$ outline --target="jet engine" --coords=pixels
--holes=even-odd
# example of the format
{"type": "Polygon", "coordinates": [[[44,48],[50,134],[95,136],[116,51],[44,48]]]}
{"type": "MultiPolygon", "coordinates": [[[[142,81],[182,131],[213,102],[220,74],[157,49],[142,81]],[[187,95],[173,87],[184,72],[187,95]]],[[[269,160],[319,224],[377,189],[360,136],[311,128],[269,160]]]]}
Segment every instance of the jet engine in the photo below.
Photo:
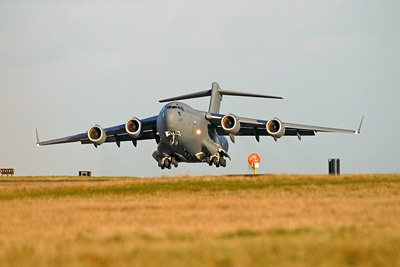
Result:
{"type": "Polygon", "coordinates": [[[104,131],[99,125],[94,125],[96,126],[92,126],[88,131],[88,136],[89,140],[95,144],[95,146],[103,144],[106,140],[106,135],[104,131]]]}
{"type": "Polygon", "coordinates": [[[231,134],[236,134],[240,129],[240,123],[236,117],[235,115],[229,114],[230,115],[226,115],[222,118],[221,123],[222,128],[227,132],[231,134]]]}
{"type": "Polygon", "coordinates": [[[275,140],[278,138],[282,137],[285,133],[285,127],[284,125],[279,119],[275,118],[268,121],[266,127],[267,131],[275,140]]]}
{"type": "Polygon", "coordinates": [[[126,132],[132,137],[135,138],[139,138],[142,134],[142,124],[140,120],[136,118],[132,118],[127,121],[125,125],[126,132]]]}

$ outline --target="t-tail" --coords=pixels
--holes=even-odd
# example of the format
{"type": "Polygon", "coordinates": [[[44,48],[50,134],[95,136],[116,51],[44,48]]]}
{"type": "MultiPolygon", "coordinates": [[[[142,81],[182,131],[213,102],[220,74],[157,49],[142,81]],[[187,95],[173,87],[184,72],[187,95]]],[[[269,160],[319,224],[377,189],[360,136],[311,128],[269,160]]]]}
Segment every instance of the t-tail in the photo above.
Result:
{"type": "Polygon", "coordinates": [[[211,113],[219,113],[223,94],[224,95],[236,96],[253,97],[264,98],[283,99],[282,97],[259,94],[255,94],[243,92],[230,91],[226,90],[222,90],[219,86],[217,82],[213,82],[211,88],[211,89],[190,94],[183,95],[175,97],[164,99],[159,101],[160,103],[173,101],[180,100],[198,98],[207,96],[211,96],[210,99],[209,109],[208,112],[211,113]]]}

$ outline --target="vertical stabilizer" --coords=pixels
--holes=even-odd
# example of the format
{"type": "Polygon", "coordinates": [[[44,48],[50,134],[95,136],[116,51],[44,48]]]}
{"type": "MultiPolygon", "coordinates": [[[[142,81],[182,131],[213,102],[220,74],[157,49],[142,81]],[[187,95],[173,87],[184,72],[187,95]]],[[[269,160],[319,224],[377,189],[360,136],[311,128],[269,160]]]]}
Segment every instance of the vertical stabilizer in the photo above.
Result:
{"type": "Polygon", "coordinates": [[[221,103],[222,99],[222,94],[219,92],[220,88],[217,82],[213,82],[212,84],[210,101],[208,113],[219,113],[221,103]]]}

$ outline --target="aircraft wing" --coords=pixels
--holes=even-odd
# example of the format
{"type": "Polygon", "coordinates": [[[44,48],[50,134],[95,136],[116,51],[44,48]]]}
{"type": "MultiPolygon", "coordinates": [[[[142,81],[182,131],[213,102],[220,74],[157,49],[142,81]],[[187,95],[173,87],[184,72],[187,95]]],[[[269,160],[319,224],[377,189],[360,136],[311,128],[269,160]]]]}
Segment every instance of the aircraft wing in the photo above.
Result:
{"type": "Polygon", "coordinates": [[[232,141],[234,142],[234,136],[255,136],[256,140],[259,141],[259,136],[271,136],[276,140],[283,136],[297,136],[300,140],[302,136],[314,136],[316,132],[332,132],[356,134],[360,133],[363,117],[358,130],[353,130],[334,128],[313,126],[283,122],[276,118],[269,120],[262,120],[239,117],[232,114],[227,115],[211,113],[206,113],[206,119],[208,120],[215,126],[219,135],[230,135],[232,141]]]}
{"type": "Polygon", "coordinates": [[[81,144],[93,144],[97,147],[103,143],[115,142],[119,148],[121,142],[128,141],[132,141],[136,147],[137,141],[144,140],[155,139],[158,143],[159,137],[156,124],[158,115],[151,117],[139,120],[140,119],[134,118],[129,120],[124,124],[102,129],[100,126],[96,125],[90,128],[87,132],[47,141],[40,141],[36,130],[37,140],[37,145],[40,146],[69,143],[74,142],[81,142],[81,144]]]}

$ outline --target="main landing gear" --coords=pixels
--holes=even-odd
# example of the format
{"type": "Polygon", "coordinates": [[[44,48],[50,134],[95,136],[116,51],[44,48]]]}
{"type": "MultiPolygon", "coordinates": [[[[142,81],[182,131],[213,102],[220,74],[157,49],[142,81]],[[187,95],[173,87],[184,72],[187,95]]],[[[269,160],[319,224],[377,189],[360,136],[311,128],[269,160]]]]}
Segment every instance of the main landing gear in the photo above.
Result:
{"type": "MultiPolygon", "coordinates": [[[[176,157],[177,156],[174,156],[162,157],[156,150],[153,154],[153,158],[157,161],[158,165],[161,169],[171,169],[173,165],[174,167],[178,167],[178,161],[176,157]]],[[[221,166],[226,168],[226,161],[225,157],[231,158],[226,154],[224,154],[220,152],[219,152],[214,155],[208,156],[206,157],[206,161],[209,165],[210,166],[215,165],[217,168],[221,166]]]]}
{"type": "Polygon", "coordinates": [[[175,157],[168,157],[158,160],[158,166],[162,169],[166,168],[171,170],[172,164],[175,168],[178,167],[178,162],[175,157]]]}
{"type": "Polygon", "coordinates": [[[224,167],[226,167],[226,162],[225,158],[218,153],[215,155],[209,156],[206,158],[206,162],[211,166],[214,164],[217,168],[221,166],[224,167]]]}
{"type": "Polygon", "coordinates": [[[178,167],[178,162],[176,158],[172,156],[168,157],[164,157],[164,158],[159,154],[156,152],[153,153],[153,158],[158,162],[158,166],[162,169],[168,168],[166,169],[171,169],[172,166],[177,167],[178,167]]]}

